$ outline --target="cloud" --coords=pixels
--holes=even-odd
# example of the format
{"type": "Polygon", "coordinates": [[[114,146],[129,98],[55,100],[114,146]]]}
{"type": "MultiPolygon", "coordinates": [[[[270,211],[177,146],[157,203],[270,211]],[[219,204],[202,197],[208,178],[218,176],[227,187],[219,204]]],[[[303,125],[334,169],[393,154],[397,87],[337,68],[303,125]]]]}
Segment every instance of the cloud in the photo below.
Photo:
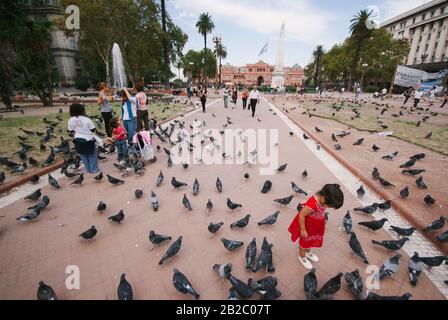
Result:
{"type": "Polygon", "coordinates": [[[425,3],[429,2],[429,0],[386,0],[381,4],[379,5],[380,11],[380,21],[384,22],[389,19],[413,9],[425,3]]]}

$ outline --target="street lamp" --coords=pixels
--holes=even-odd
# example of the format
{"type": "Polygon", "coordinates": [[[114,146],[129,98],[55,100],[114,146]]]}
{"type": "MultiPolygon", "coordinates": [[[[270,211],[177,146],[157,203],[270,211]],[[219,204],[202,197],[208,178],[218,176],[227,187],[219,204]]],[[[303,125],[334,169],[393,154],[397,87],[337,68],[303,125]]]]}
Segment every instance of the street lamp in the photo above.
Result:
{"type": "Polygon", "coordinates": [[[363,63],[365,64],[362,64],[362,71],[361,84],[361,88],[364,88],[364,74],[366,70],[366,69],[369,65],[367,63],[363,63]]]}
{"type": "MultiPolygon", "coordinates": [[[[218,90],[218,89],[221,84],[221,56],[219,50],[216,50],[216,54],[217,68],[218,72],[216,80],[216,93],[220,92],[218,90]]],[[[220,35],[216,35],[213,37],[213,41],[215,44],[215,48],[219,48],[220,44],[221,44],[222,38],[220,35]]]]}

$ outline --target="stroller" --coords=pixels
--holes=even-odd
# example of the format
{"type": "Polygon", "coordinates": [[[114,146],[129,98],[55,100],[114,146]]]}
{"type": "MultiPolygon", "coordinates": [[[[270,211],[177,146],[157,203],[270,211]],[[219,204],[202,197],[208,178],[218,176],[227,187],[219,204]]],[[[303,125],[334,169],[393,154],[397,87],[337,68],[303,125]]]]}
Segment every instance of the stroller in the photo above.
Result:
{"type": "Polygon", "coordinates": [[[150,132],[146,131],[141,131],[136,133],[133,137],[133,150],[134,154],[136,154],[138,158],[143,161],[148,161],[151,163],[155,162],[157,159],[156,160],[154,149],[152,145],[152,141],[150,136],[150,132]]]}

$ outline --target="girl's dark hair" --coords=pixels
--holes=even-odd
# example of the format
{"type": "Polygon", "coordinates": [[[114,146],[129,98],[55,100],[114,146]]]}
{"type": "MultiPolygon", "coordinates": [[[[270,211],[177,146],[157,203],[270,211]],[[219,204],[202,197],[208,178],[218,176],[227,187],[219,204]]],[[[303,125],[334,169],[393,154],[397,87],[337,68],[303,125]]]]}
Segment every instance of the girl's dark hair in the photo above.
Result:
{"type": "Polygon", "coordinates": [[[340,188],[339,184],[327,184],[317,193],[320,195],[324,197],[325,199],[325,205],[332,208],[338,209],[343,206],[344,200],[344,195],[341,189],[340,188]]]}
{"type": "Polygon", "coordinates": [[[83,105],[79,103],[74,103],[70,105],[69,112],[71,117],[86,116],[85,109],[84,105],[83,105]]]}
{"type": "Polygon", "coordinates": [[[113,118],[111,119],[110,119],[109,123],[110,127],[114,128],[114,129],[118,127],[119,125],[118,118],[113,118]]]}
{"type": "Polygon", "coordinates": [[[142,92],[144,90],[144,86],[143,83],[139,83],[141,82],[135,84],[135,88],[138,92],[142,92]]]}

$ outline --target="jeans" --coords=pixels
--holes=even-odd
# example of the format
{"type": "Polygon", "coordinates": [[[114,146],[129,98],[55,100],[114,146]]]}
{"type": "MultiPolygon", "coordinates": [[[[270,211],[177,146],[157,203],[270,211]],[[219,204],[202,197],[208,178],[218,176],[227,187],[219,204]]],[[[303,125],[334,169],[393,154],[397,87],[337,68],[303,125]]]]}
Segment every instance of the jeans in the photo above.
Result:
{"type": "Polygon", "coordinates": [[[105,126],[105,130],[108,137],[111,137],[111,134],[110,121],[112,118],[112,112],[101,112],[103,120],[104,120],[105,126]]]}
{"type": "Polygon", "coordinates": [[[117,158],[118,162],[122,160],[126,160],[128,156],[128,150],[127,141],[125,140],[118,140],[114,142],[117,150],[117,158]]]}
{"type": "Polygon", "coordinates": [[[256,99],[252,99],[250,100],[250,104],[252,111],[252,117],[254,117],[257,103],[258,103],[258,100],[256,99]]]}
{"type": "Polygon", "coordinates": [[[135,135],[137,123],[136,122],[136,118],[134,118],[130,120],[123,120],[123,125],[125,129],[127,132],[127,138],[129,145],[132,145],[132,140],[134,135],[135,135]]]}
{"type": "Polygon", "coordinates": [[[137,131],[141,131],[142,127],[143,129],[142,122],[143,122],[145,130],[148,131],[149,131],[149,123],[148,110],[137,110],[137,131]]]}
{"type": "Polygon", "coordinates": [[[205,114],[206,101],[206,98],[201,98],[202,109],[205,114]]]}
{"type": "Polygon", "coordinates": [[[243,105],[243,109],[246,109],[247,103],[248,98],[242,98],[243,105]]]}
{"type": "Polygon", "coordinates": [[[89,154],[79,154],[80,158],[84,165],[85,169],[87,173],[96,173],[99,171],[98,160],[98,154],[96,146],[95,149],[93,153],[89,154]]]}
{"type": "Polygon", "coordinates": [[[224,107],[227,108],[228,108],[229,97],[228,96],[224,96],[224,107]]]}

